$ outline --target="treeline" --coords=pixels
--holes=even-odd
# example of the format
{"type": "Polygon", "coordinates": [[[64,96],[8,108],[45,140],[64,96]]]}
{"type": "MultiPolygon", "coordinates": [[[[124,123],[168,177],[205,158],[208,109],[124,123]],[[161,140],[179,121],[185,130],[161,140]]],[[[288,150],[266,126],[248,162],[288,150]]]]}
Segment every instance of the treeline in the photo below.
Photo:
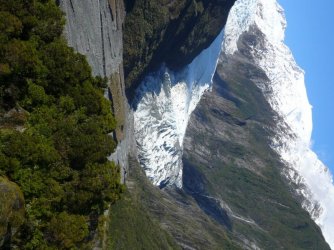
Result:
{"type": "Polygon", "coordinates": [[[26,206],[25,222],[10,241],[20,249],[80,249],[91,248],[90,243],[98,226],[98,218],[110,204],[119,199],[123,187],[120,183],[120,169],[106,158],[114,149],[116,145],[112,138],[106,135],[115,129],[116,122],[110,111],[110,102],[104,98],[103,92],[106,87],[105,79],[92,77],[91,70],[84,56],[74,52],[62,37],[64,18],[62,13],[53,0],[0,0],[0,176],[4,176],[19,185],[24,195],[26,206]]]}

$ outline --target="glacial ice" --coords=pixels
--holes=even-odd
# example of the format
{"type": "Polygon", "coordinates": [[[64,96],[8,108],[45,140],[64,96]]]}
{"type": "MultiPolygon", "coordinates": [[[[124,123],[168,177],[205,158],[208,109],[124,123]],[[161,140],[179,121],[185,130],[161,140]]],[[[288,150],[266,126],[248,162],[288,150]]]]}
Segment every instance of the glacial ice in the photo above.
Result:
{"type": "Polygon", "coordinates": [[[238,50],[238,42],[242,35],[251,31],[250,27],[256,27],[263,35],[263,41],[253,45],[250,52],[256,65],[262,69],[267,75],[269,82],[265,84],[261,80],[257,83],[274,111],[278,114],[278,126],[276,135],[272,140],[272,146],[279,154],[287,167],[284,172],[288,178],[300,187],[297,191],[305,198],[303,206],[321,228],[324,236],[334,250],[334,189],[332,176],[327,168],[318,158],[311,148],[312,118],[312,108],[309,103],[304,81],[304,72],[296,63],[290,50],[284,43],[284,34],[286,26],[284,11],[276,0],[237,0],[230,12],[225,28],[210,47],[202,52],[192,63],[179,72],[174,72],[162,65],[160,70],[147,76],[143,81],[137,92],[136,107],[134,114],[135,134],[140,162],[147,175],[154,185],[164,186],[172,184],[182,188],[182,154],[183,140],[190,115],[195,108],[204,92],[210,88],[221,48],[226,55],[233,56],[238,50]]]}
{"type": "Polygon", "coordinates": [[[299,193],[304,196],[305,200],[302,205],[311,215],[314,220],[321,227],[324,237],[329,244],[334,250],[334,188],[332,176],[327,168],[318,158],[311,148],[312,118],[312,108],[309,103],[304,81],[304,72],[297,65],[289,49],[284,43],[284,34],[286,26],[286,22],[283,9],[275,0],[238,0],[231,9],[225,29],[223,48],[224,53],[231,56],[238,51],[238,42],[242,35],[251,31],[251,27],[260,31],[263,35],[262,41],[254,44],[250,52],[256,65],[264,71],[269,79],[269,83],[258,82],[258,87],[262,89],[265,96],[272,108],[279,115],[277,133],[273,141],[272,146],[279,154],[288,167],[285,173],[289,179],[300,186],[299,193]]]}
{"type": "Polygon", "coordinates": [[[182,70],[178,72],[173,72],[163,65],[161,66],[160,70],[149,75],[145,78],[136,92],[134,119],[135,135],[137,145],[139,161],[146,173],[147,177],[151,180],[153,184],[161,187],[173,185],[182,188],[182,160],[183,140],[191,113],[195,108],[204,92],[209,89],[212,83],[212,79],[220,52],[223,39],[223,30],[209,47],[204,50],[187,66],[182,70]]]}

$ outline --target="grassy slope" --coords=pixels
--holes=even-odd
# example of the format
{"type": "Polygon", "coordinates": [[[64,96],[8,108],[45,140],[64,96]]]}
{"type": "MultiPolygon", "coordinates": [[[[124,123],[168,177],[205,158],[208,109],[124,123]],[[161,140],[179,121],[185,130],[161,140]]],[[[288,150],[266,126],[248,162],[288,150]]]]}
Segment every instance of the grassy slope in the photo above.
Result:
{"type": "Polygon", "coordinates": [[[109,231],[112,236],[108,244],[108,249],[178,249],[176,244],[170,235],[165,231],[161,229],[157,222],[152,219],[138,200],[128,192],[119,203],[112,207],[111,212],[111,221],[109,231]]]}
{"type": "Polygon", "coordinates": [[[111,238],[111,242],[109,242],[110,249],[189,249],[193,248],[198,249],[240,249],[229,238],[229,237],[222,227],[203,213],[194,200],[183,192],[174,190],[167,190],[163,191],[153,186],[146,178],[142,170],[134,160],[131,160],[130,174],[127,184],[129,191],[124,199],[112,207],[109,229],[109,234],[111,238]]]}
{"type": "MultiPolygon", "coordinates": [[[[131,174],[127,181],[128,190],[120,201],[113,206],[110,211],[110,219],[108,227],[108,234],[110,235],[108,243],[108,249],[179,249],[175,242],[169,234],[159,226],[158,222],[154,219],[143,205],[141,196],[145,186],[150,184],[143,178],[140,168],[139,170],[136,165],[131,170],[131,174]]],[[[135,164],[135,160],[131,162],[135,164]]]]}

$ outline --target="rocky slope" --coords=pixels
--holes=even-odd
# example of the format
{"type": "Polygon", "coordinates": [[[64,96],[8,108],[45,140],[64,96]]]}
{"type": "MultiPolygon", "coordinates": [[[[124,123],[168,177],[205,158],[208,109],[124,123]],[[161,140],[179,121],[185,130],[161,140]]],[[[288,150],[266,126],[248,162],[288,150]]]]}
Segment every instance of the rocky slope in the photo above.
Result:
{"type": "Polygon", "coordinates": [[[320,229],[312,220],[307,212],[303,210],[288,182],[281,174],[284,165],[275,151],[270,148],[270,137],[274,135],[275,124],[273,120],[275,114],[261,92],[248,76],[255,76],[266,79],[264,72],[253,65],[239,60],[229,60],[227,65],[220,64],[214,78],[213,91],[205,94],[193,114],[188,127],[184,145],[184,167],[183,180],[184,188],[188,194],[193,196],[206,213],[224,225],[229,221],[229,229],[247,249],[329,249],[321,233],[320,229]]]}
{"type": "Polygon", "coordinates": [[[239,0],[231,11],[225,32],[226,37],[224,43],[223,51],[226,56],[226,60],[237,58],[246,62],[251,63],[262,70],[268,79],[250,75],[250,78],[262,92],[268,102],[277,115],[274,119],[278,125],[272,138],[271,147],[278,153],[285,165],[284,174],[293,184],[297,185],[296,192],[303,197],[302,207],[310,213],[312,217],[321,228],[328,243],[334,248],[334,227],[333,222],[334,218],[333,207],[334,187],[332,177],[327,168],[318,158],[316,154],[311,150],[312,116],[311,106],[308,100],[304,80],[304,73],[297,65],[290,51],[283,42],[286,23],[283,10],[275,0],[267,1],[239,0]]]}
{"type": "Polygon", "coordinates": [[[231,249],[240,250],[237,240],[223,227],[212,218],[206,214],[193,198],[180,189],[159,189],[152,185],[141,168],[136,159],[130,159],[130,173],[127,180],[128,193],[123,201],[121,201],[113,207],[108,232],[110,236],[109,249],[213,249],[231,249]]]}
{"type": "MultiPolygon", "coordinates": [[[[206,93],[195,112],[188,129],[185,145],[175,133],[178,127],[168,126],[168,122],[182,120],[187,122],[191,112],[182,113],[182,108],[175,112],[168,110],[182,101],[182,88],[176,89],[181,85],[169,70],[150,75],[143,81],[139,92],[150,92],[139,101],[135,115],[140,160],[148,176],[155,185],[173,184],[179,187],[183,184],[184,190],[195,199],[198,205],[204,212],[230,231],[245,248],[256,249],[284,248],[291,249],[329,249],[321,231],[310,216],[321,226],[328,242],[330,243],[331,216],[326,207],[331,207],[330,200],[332,186],[330,177],[309,148],[311,128],[311,112],[305,89],[302,72],[295,63],[289,50],[283,43],[285,23],[283,11],[275,1],[249,0],[238,0],[232,9],[225,30],[222,51],[214,81],[212,93],[206,93]],[[313,186],[311,179],[324,180],[324,187],[313,186]],[[156,89],[148,88],[148,82],[158,82],[161,87],[156,89]],[[178,143],[169,146],[169,138],[176,138],[178,143]],[[171,164],[181,161],[182,147],[185,151],[182,164],[171,164]],[[167,153],[162,159],[174,159],[165,161],[158,158],[162,151],[167,153]],[[315,196],[326,198],[321,202],[326,206],[321,206],[315,196]],[[175,153],[172,149],[177,149],[176,145],[181,145],[180,150],[175,153]],[[170,103],[162,100],[170,98],[170,103]],[[182,183],[178,180],[182,174],[182,183]],[[325,221],[324,225],[318,221],[325,221]]],[[[197,71],[187,83],[195,87],[197,71]]],[[[198,92],[188,91],[190,101],[198,92]]]]}

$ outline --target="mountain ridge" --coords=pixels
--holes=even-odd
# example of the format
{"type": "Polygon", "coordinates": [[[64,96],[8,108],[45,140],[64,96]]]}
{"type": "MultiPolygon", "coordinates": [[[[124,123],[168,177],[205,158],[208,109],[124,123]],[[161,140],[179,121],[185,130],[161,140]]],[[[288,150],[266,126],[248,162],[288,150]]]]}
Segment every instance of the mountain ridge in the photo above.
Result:
{"type": "Polygon", "coordinates": [[[65,14],[67,21],[62,35],[64,19],[54,0],[29,2],[18,0],[11,2],[0,0],[0,17],[6,25],[1,25],[0,63],[1,97],[0,116],[0,165],[1,209],[6,212],[0,215],[0,244],[31,249],[139,249],[330,249],[332,234],[331,228],[333,187],[330,174],[310,149],[311,113],[303,79],[303,72],[296,64],[290,51],[283,43],[285,25],[284,11],[275,0],[200,0],[126,1],[118,0],[56,1],[65,14]],[[8,200],[7,194],[15,198],[8,200]]]}

